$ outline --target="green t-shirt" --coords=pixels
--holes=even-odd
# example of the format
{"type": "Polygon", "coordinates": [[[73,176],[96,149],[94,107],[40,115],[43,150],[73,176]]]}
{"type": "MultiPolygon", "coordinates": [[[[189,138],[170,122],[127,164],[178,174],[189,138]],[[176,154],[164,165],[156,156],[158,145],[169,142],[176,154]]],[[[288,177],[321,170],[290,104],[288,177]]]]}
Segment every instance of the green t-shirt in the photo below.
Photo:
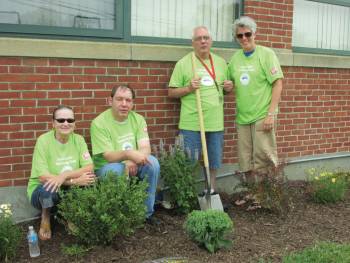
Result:
{"type": "MultiPolygon", "coordinates": [[[[216,76],[216,80],[219,86],[219,92],[217,89],[213,80],[205,68],[196,57],[196,61],[195,59],[197,76],[201,78],[201,85],[200,90],[202,107],[205,131],[222,131],[224,128],[223,105],[223,90],[222,86],[224,81],[228,79],[227,65],[224,59],[212,53],[211,54],[213,61],[216,76]]],[[[181,107],[179,127],[181,129],[196,131],[199,131],[199,125],[197,108],[196,103],[196,98],[195,91],[182,97],[181,98],[181,107]]],[[[173,88],[177,88],[189,86],[191,81],[194,77],[192,66],[192,51],[180,60],[176,64],[169,83],[169,87],[173,88]]],[[[208,59],[204,61],[210,71],[212,71],[210,60],[208,59]]]]}
{"type": "Polygon", "coordinates": [[[55,131],[53,130],[43,134],[38,138],[34,149],[31,174],[28,184],[27,191],[28,198],[31,199],[32,194],[36,187],[41,184],[38,177],[47,173],[54,175],[58,175],[67,171],[73,171],[92,163],[92,160],[86,143],[84,139],[81,135],[73,133],[69,136],[67,143],[63,144],[56,140],[55,135],[55,131]]]}
{"type": "Polygon", "coordinates": [[[242,50],[237,51],[230,60],[229,67],[229,74],[235,85],[236,107],[236,122],[239,124],[249,124],[265,117],[268,111],[271,102],[272,92],[272,85],[275,80],[283,78],[283,74],[277,57],[272,49],[257,45],[253,54],[248,57],[245,56],[242,50]]]}
{"type": "Polygon", "coordinates": [[[123,122],[119,122],[114,119],[111,109],[107,109],[93,120],[91,126],[91,138],[93,157],[95,168],[96,171],[109,162],[103,157],[103,153],[107,151],[120,151],[132,149],[137,150],[139,141],[145,139],[149,139],[147,129],[147,124],[142,116],[133,111],[129,111],[128,118],[123,122]]]}

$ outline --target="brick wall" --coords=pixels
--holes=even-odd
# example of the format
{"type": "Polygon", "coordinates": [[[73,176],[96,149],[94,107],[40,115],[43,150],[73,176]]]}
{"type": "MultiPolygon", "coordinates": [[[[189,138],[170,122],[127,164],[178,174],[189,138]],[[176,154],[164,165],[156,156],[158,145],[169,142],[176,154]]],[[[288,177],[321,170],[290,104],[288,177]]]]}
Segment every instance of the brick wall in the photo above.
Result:
{"type": "MultiPolygon", "coordinates": [[[[59,104],[67,104],[73,106],[77,120],[77,132],[83,135],[89,143],[89,126],[92,119],[107,107],[106,100],[114,83],[129,83],[136,91],[136,110],[144,115],[149,125],[150,136],[153,144],[159,144],[161,137],[168,144],[173,143],[177,130],[179,111],[179,100],[167,98],[166,86],[174,63],[101,60],[27,58],[2,57],[0,63],[0,186],[25,185],[29,176],[33,147],[38,136],[51,128],[51,111],[59,104]]],[[[280,157],[285,158],[324,153],[330,153],[342,151],[350,151],[350,70],[295,67],[284,67],[285,78],[282,100],[280,105],[279,124],[277,135],[280,157]]],[[[226,97],[225,112],[225,138],[224,163],[237,163],[236,138],[234,120],[235,105],[233,94],[226,97]]]]}
{"type": "Polygon", "coordinates": [[[258,0],[254,1],[246,0],[244,2],[244,14],[252,17],[256,20],[257,24],[257,37],[256,39],[259,44],[275,48],[291,49],[292,45],[292,35],[293,13],[293,0],[258,0]]]}

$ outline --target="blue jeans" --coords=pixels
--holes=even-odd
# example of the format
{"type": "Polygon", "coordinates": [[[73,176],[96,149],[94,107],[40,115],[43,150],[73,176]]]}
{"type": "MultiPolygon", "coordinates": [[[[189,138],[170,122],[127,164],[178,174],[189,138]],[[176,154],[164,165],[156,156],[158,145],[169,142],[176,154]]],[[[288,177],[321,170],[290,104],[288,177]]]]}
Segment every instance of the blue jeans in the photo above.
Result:
{"type": "MultiPolygon", "coordinates": [[[[154,211],[155,195],[156,191],[160,172],[160,168],[158,160],[153,156],[151,155],[147,157],[151,164],[144,165],[142,166],[138,166],[138,171],[137,175],[139,179],[143,180],[147,174],[148,186],[147,190],[148,196],[145,202],[147,209],[146,217],[150,217],[154,211]]],[[[95,170],[95,174],[100,178],[106,177],[107,172],[111,171],[117,174],[118,176],[123,174],[125,169],[125,163],[108,163],[96,171],[95,170]]]]}
{"type": "MultiPolygon", "coordinates": [[[[207,146],[209,165],[210,169],[220,169],[222,161],[223,141],[223,137],[224,131],[218,131],[216,132],[205,132],[207,146]]],[[[201,136],[199,131],[180,130],[180,134],[182,134],[184,139],[184,143],[185,151],[189,151],[191,156],[191,160],[196,160],[200,159],[201,153],[202,151],[201,136]]]]}
{"type": "Polygon", "coordinates": [[[43,186],[44,185],[39,185],[33,192],[31,198],[31,205],[40,210],[47,208],[50,208],[56,206],[59,202],[59,196],[57,192],[53,192],[53,193],[46,190],[43,186]]]}

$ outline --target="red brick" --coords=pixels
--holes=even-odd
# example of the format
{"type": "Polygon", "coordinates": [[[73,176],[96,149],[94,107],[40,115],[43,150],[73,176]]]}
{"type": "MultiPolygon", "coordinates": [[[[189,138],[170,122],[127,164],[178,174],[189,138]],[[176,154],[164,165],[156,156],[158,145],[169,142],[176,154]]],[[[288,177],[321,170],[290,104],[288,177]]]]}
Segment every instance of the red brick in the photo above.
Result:
{"type": "Polygon", "coordinates": [[[103,60],[101,61],[96,61],[96,66],[99,67],[117,67],[118,61],[114,60],[103,60]]]}
{"type": "Polygon", "coordinates": [[[74,81],[77,82],[96,82],[96,76],[90,75],[75,75],[74,77],[74,81]]]}
{"type": "Polygon", "coordinates": [[[13,74],[0,74],[0,83],[1,81],[6,82],[47,82],[49,81],[49,77],[46,75],[38,75],[40,74],[32,75],[13,74]]]}
{"type": "Polygon", "coordinates": [[[47,92],[43,91],[32,91],[28,92],[22,92],[21,95],[23,99],[40,99],[47,98],[47,92]]]}
{"type": "Polygon", "coordinates": [[[55,90],[59,88],[59,84],[57,83],[36,83],[35,86],[37,90],[55,90]]]}
{"type": "Polygon", "coordinates": [[[53,82],[73,82],[73,80],[74,80],[72,75],[54,75],[50,76],[50,81],[53,82]]]}
{"type": "Polygon", "coordinates": [[[49,65],[52,66],[71,66],[72,64],[72,60],[70,59],[56,59],[52,58],[50,59],[49,60],[49,65]]]}
{"type": "Polygon", "coordinates": [[[78,60],[73,60],[73,65],[76,66],[95,66],[95,60],[85,59],[80,59],[78,60]]]}
{"type": "Polygon", "coordinates": [[[17,58],[5,57],[0,57],[0,65],[20,65],[21,63],[21,58],[17,58]]]}
{"type": "Polygon", "coordinates": [[[102,75],[106,74],[106,68],[84,68],[84,74],[104,74],[102,75]]]}
{"type": "Polygon", "coordinates": [[[103,89],[105,88],[105,84],[103,83],[83,83],[83,88],[86,89],[103,89]]]}
{"type": "Polygon", "coordinates": [[[13,182],[14,186],[24,186],[28,185],[28,179],[17,179],[19,180],[14,180],[13,182]]]}
{"type": "Polygon", "coordinates": [[[40,66],[47,66],[48,64],[48,59],[42,58],[23,58],[23,65],[40,66]]]}
{"type": "Polygon", "coordinates": [[[10,66],[9,69],[9,73],[34,73],[34,67],[26,66],[10,66]]]}
{"type": "Polygon", "coordinates": [[[47,74],[57,74],[59,71],[57,67],[36,67],[35,70],[36,73],[47,74]]]}
{"type": "Polygon", "coordinates": [[[12,181],[10,180],[1,180],[2,176],[0,173],[0,187],[8,187],[12,186],[12,181]]]}
{"type": "Polygon", "coordinates": [[[63,74],[82,74],[83,72],[82,68],[72,67],[61,67],[60,69],[60,73],[63,74]]]}
{"type": "Polygon", "coordinates": [[[75,82],[71,82],[73,83],[60,83],[60,85],[61,89],[68,90],[72,90],[76,89],[81,90],[83,89],[83,83],[75,82]]]}

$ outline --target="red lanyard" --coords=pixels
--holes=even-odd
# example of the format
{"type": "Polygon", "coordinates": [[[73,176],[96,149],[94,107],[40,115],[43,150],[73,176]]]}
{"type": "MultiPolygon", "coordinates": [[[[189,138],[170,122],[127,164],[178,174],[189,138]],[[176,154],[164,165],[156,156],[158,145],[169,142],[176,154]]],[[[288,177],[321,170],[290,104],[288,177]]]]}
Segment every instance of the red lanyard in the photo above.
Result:
{"type": "Polygon", "coordinates": [[[209,74],[212,78],[214,81],[215,85],[218,91],[219,89],[216,79],[216,75],[214,66],[211,54],[209,54],[209,58],[211,67],[211,72],[209,69],[206,64],[205,64],[201,58],[196,55],[196,56],[200,62],[204,67],[209,74]]]}

